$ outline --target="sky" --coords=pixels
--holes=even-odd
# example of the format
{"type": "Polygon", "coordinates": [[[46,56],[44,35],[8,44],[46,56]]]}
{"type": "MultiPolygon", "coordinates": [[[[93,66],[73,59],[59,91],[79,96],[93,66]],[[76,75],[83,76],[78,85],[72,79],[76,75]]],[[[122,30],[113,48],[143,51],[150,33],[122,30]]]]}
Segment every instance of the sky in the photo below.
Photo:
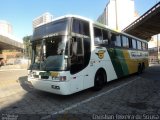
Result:
{"type": "MultiPolygon", "coordinates": [[[[0,20],[4,20],[10,22],[8,23],[12,24],[13,30],[13,35],[22,40],[24,36],[31,35],[33,34],[32,23],[33,19],[37,17],[46,12],[50,12],[55,17],[64,16],[62,15],[71,14],[75,14],[83,16],[91,19],[96,20],[100,14],[102,14],[103,11],[105,7],[109,0],[1,0],[0,9],[0,20]]],[[[141,15],[151,8],[152,6],[156,4],[159,0],[135,0],[135,10],[141,15]]]]}

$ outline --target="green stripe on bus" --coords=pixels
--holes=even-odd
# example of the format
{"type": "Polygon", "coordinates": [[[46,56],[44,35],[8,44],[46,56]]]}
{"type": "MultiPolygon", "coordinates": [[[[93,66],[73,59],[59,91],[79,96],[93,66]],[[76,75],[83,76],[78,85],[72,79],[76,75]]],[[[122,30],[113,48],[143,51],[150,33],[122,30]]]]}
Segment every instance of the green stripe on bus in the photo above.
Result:
{"type": "Polygon", "coordinates": [[[116,55],[117,57],[116,53],[117,54],[115,50],[116,49],[112,49],[112,48],[108,50],[109,55],[114,68],[118,78],[122,77],[123,76],[123,72],[122,67],[119,60],[115,58],[117,58],[116,55]]]}
{"type": "Polygon", "coordinates": [[[123,51],[119,49],[112,49],[112,48],[108,50],[109,55],[114,68],[118,78],[122,77],[129,74],[128,67],[123,54],[123,51]]]}
{"type": "Polygon", "coordinates": [[[124,52],[126,50],[122,50],[116,49],[117,56],[120,56],[118,58],[120,62],[122,67],[123,73],[124,76],[129,74],[128,66],[126,61],[127,59],[126,57],[125,59],[124,52]]]}

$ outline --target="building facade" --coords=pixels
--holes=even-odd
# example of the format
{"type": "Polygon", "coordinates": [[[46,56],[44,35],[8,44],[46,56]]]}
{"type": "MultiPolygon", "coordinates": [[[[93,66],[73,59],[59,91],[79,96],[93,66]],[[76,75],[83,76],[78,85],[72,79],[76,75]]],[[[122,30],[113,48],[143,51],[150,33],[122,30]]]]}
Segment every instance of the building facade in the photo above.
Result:
{"type": "Polygon", "coordinates": [[[109,27],[113,29],[118,30],[120,31],[126,27],[132,22],[136,19],[138,18],[138,14],[135,12],[134,1],[135,0],[109,0],[109,1],[104,10],[102,14],[99,16],[97,21],[108,26],[109,27]]]}
{"type": "Polygon", "coordinates": [[[0,20],[0,34],[7,34],[5,33],[10,34],[12,34],[13,33],[13,29],[11,24],[8,22],[4,20],[0,20]]]}
{"type": "Polygon", "coordinates": [[[149,52],[149,58],[150,62],[154,62],[159,61],[160,63],[160,34],[156,35],[151,37],[153,38],[148,42],[149,52]]]}
{"type": "Polygon", "coordinates": [[[47,12],[38,17],[33,20],[32,23],[33,29],[39,26],[39,25],[47,23],[52,21],[53,19],[53,15],[47,12]]]}
{"type": "Polygon", "coordinates": [[[17,59],[15,58],[21,56],[19,55],[20,53],[22,57],[22,54],[23,44],[17,41],[21,41],[13,35],[13,29],[12,25],[8,22],[4,20],[0,20],[0,66],[5,65],[3,64],[7,64],[7,60],[8,61],[11,59],[17,59]],[[7,50],[7,55],[6,53],[7,50]]]}
{"type": "MultiPolygon", "coordinates": [[[[109,1],[106,6],[102,14],[98,17],[97,21],[108,26],[109,27],[115,30],[121,31],[122,30],[132,23],[135,20],[139,17],[138,13],[135,10],[134,4],[134,0],[109,0],[109,1]]],[[[149,52],[149,57],[150,61],[158,61],[158,58],[160,61],[160,34],[152,37],[152,39],[148,42],[149,52]]]]}

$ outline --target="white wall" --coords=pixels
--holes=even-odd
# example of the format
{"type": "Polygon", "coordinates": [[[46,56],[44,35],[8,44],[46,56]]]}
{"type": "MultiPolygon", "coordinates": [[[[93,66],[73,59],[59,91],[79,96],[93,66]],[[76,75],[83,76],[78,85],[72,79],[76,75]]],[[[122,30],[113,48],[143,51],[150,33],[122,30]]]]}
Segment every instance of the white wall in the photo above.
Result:
{"type": "Polygon", "coordinates": [[[115,29],[116,27],[116,20],[115,7],[115,1],[114,0],[110,0],[110,2],[107,7],[108,7],[108,25],[110,28],[115,29]]]}
{"type": "MultiPolygon", "coordinates": [[[[157,47],[157,35],[153,35],[155,36],[152,36],[152,38],[148,43],[148,47],[151,48],[157,47]]],[[[160,33],[158,36],[158,44],[160,47],[160,33]]]]}
{"type": "MultiPolygon", "coordinates": [[[[106,14],[106,21],[101,23],[106,23],[106,25],[107,25],[111,28],[116,30],[116,29],[118,26],[118,30],[120,30],[120,31],[126,27],[136,19],[135,16],[134,0],[110,0],[107,5],[105,10],[103,14],[106,14]],[[117,21],[116,20],[116,12],[117,14],[117,21]],[[116,21],[117,23],[117,26],[116,25],[116,21]],[[116,7],[117,5],[117,9],[116,7]]],[[[103,20],[98,20],[101,21],[103,20]]]]}
{"type": "Polygon", "coordinates": [[[121,30],[128,26],[132,21],[133,23],[134,17],[134,11],[135,13],[134,5],[134,1],[132,0],[116,0],[117,2],[117,11],[118,25],[118,29],[121,30]]]}

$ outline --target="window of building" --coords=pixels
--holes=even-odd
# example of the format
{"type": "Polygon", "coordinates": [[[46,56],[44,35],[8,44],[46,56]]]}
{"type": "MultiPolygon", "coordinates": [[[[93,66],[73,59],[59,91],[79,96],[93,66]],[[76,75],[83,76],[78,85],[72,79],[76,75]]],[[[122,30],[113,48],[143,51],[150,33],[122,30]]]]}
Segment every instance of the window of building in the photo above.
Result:
{"type": "Polygon", "coordinates": [[[122,36],[122,46],[128,48],[129,48],[129,40],[126,36],[122,36]]]}

